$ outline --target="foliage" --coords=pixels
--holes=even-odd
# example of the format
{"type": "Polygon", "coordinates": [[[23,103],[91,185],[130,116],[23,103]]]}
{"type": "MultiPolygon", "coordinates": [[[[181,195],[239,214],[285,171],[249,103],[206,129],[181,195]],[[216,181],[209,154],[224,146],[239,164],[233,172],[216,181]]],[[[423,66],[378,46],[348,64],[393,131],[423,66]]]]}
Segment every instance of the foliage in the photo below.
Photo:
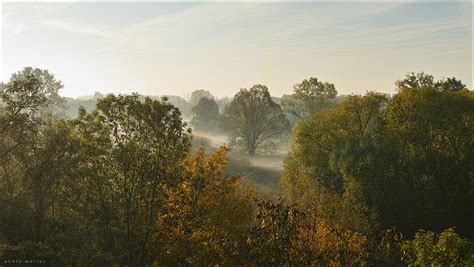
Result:
{"type": "Polygon", "coordinates": [[[192,92],[189,101],[192,106],[196,106],[202,98],[205,98],[210,100],[214,100],[214,98],[212,94],[207,90],[199,89],[201,90],[196,90],[192,92]]]}
{"type": "Polygon", "coordinates": [[[148,264],[153,261],[149,246],[154,232],[154,219],[161,208],[162,187],[176,182],[176,171],[179,167],[178,163],[186,156],[190,145],[189,133],[185,129],[178,110],[164,99],[160,101],[145,98],[142,103],[137,95],[123,96],[110,95],[97,102],[97,109],[90,113],[81,112],[76,122],[78,134],[81,141],[81,148],[83,180],[88,197],[88,202],[93,203],[89,212],[99,217],[93,221],[99,231],[96,235],[108,244],[102,248],[118,263],[133,265],[148,264]]]}
{"type": "Polygon", "coordinates": [[[399,90],[404,89],[434,88],[441,91],[452,92],[462,91],[467,89],[465,84],[462,83],[462,81],[458,80],[454,77],[450,78],[444,78],[436,82],[435,81],[433,76],[429,74],[422,72],[417,73],[411,72],[412,73],[407,73],[404,79],[398,80],[395,84],[399,90]]]}
{"type": "Polygon", "coordinates": [[[410,241],[406,241],[403,245],[403,249],[406,251],[408,264],[412,266],[424,266],[428,265],[441,266],[470,266],[474,264],[474,244],[473,244],[467,240],[460,238],[453,228],[449,228],[439,234],[437,234],[430,231],[421,230],[416,233],[414,240],[410,241]]]}
{"type": "Polygon", "coordinates": [[[54,75],[47,70],[36,68],[29,67],[25,67],[23,70],[13,73],[10,79],[9,83],[13,83],[16,81],[23,81],[29,77],[32,77],[38,80],[38,92],[48,100],[42,106],[43,110],[53,112],[59,115],[61,110],[64,108],[64,99],[59,95],[59,91],[64,88],[64,86],[61,81],[56,79],[54,75]]]}
{"type": "Polygon", "coordinates": [[[474,129],[473,118],[474,105],[472,91],[445,92],[434,88],[421,88],[417,89],[401,89],[387,105],[387,100],[383,95],[372,93],[362,96],[350,96],[338,107],[317,113],[298,124],[295,130],[293,151],[287,160],[282,179],[283,191],[290,201],[311,203],[317,199],[319,188],[341,195],[348,195],[364,205],[369,213],[376,214],[382,228],[396,228],[406,235],[411,235],[421,228],[427,228],[439,231],[455,225],[462,235],[473,236],[472,227],[472,219],[465,216],[473,211],[472,173],[474,129]]]}
{"type": "Polygon", "coordinates": [[[404,244],[406,241],[401,233],[400,233],[393,228],[382,231],[372,242],[373,248],[372,247],[373,255],[370,264],[376,266],[401,266],[405,264],[406,257],[407,257],[404,244]]]}
{"type": "Polygon", "coordinates": [[[289,131],[289,123],[285,116],[282,112],[280,106],[272,101],[267,87],[263,85],[255,85],[249,89],[241,89],[234,97],[232,101],[225,108],[222,117],[223,123],[225,127],[237,141],[240,141],[241,145],[245,147],[246,151],[249,155],[254,155],[259,147],[265,142],[283,135],[289,131]]]}
{"type": "Polygon", "coordinates": [[[340,229],[337,225],[332,225],[322,220],[318,219],[317,214],[314,210],[309,210],[305,214],[292,205],[286,205],[281,201],[276,203],[269,201],[258,201],[257,208],[256,222],[252,227],[247,242],[250,248],[250,255],[258,266],[299,266],[328,265],[364,265],[367,257],[366,244],[367,240],[365,236],[340,229]]]}
{"type": "MultiPolygon", "coordinates": [[[[190,265],[286,266],[317,265],[373,265],[377,266],[422,265],[474,265],[473,244],[462,236],[472,239],[473,182],[474,95],[471,91],[454,89],[460,84],[453,78],[440,87],[401,88],[390,102],[383,94],[368,93],[364,96],[349,96],[338,106],[316,112],[298,123],[295,130],[293,149],[286,159],[281,184],[282,193],[292,202],[266,200],[250,201],[256,194],[245,188],[245,180],[274,188],[278,183],[278,172],[254,166],[249,160],[222,147],[212,153],[210,140],[192,136],[178,109],[165,98],[159,100],[137,95],[97,95],[88,110],[81,108],[75,120],[60,119],[47,108],[54,101],[61,86],[48,71],[28,69],[16,75],[0,90],[0,260],[23,259],[45,260],[47,265],[111,266],[190,265]]],[[[277,135],[287,130],[288,122],[263,85],[240,91],[226,109],[227,120],[255,126],[248,134],[277,135]]],[[[277,198],[277,193],[267,198],[277,198]]]]}
{"type": "MultiPolygon", "coordinates": [[[[194,106],[183,97],[171,95],[166,95],[165,97],[167,98],[170,103],[179,109],[183,119],[190,120],[192,116],[191,108],[194,106]]],[[[153,97],[150,97],[155,100],[158,100],[162,97],[158,97],[157,96],[153,97]]]]}
{"type": "Polygon", "coordinates": [[[397,156],[392,168],[399,180],[399,186],[410,198],[412,210],[400,207],[407,217],[412,217],[413,221],[408,221],[397,219],[400,223],[408,223],[402,229],[407,229],[411,225],[410,233],[414,233],[418,228],[433,229],[440,231],[455,225],[460,233],[470,237],[474,236],[472,230],[473,218],[465,215],[471,213],[474,208],[473,172],[474,118],[474,95],[470,92],[463,91],[457,92],[440,92],[434,89],[423,88],[416,90],[403,90],[395,96],[386,111],[387,135],[392,152],[397,156]],[[423,224],[414,224],[414,221],[423,222],[423,224]]]}
{"type": "Polygon", "coordinates": [[[334,84],[327,82],[322,82],[313,76],[308,79],[304,79],[301,83],[293,85],[294,93],[290,96],[282,98],[282,107],[285,112],[300,119],[304,118],[315,112],[317,112],[332,106],[333,105],[331,101],[336,98],[337,94],[334,84]]]}
{"type": "Polygon", "coordinates": [[[227,163],[226,156],[228,149],[223,147],[210,154],[206,160],[202,147],[194,155],[189,157],[182,163],[184,168],[181,181],[175,186],[166,188],[166,202],[164,211],[157,220],[158,233],[155,238],[158,247],[163,253],[155,262],[160,265],[195,265],[238,264],[242,259],[243,253],[241,245],[244,237],[240,233],[250,222],[252,214],[251,204],[247,195],[239,191],[239,176],[229,177],[223,175],[225,167],[227,163]]]}
{"type": "Polygon", "coordinates": [[[193,117],[191,121],[191,126],[192,124],[194,130],[199,131],[211,132],[219,130],[218,128],[220,121],[219,108],[215,100],[204,97],[202,97],[198,102],[192,109],[193,117]]]}
{"type": "MultiPolygon", "coordinates": [[[[383,95],[375,93],[369,93],[365,96],[349,96],[339,107],[313,114],[310,118],[299,123],[294,130],[294,152],[289,159],[286,165],[287,168],[293,168],[290,164],[297,164],[299,170],[303,176],[308,175],[325,188],[332,191],[342,193],[344,190],[344,177],[341,169],[342,165],[335,162],[341,154],[345,155],[351,144],[356,145],[363,145],[366,138],[374,135],[377,130],[377,121],[381,121],[381,108],[387,101],[383,95]]],[[[291,170],[287,176],[292,176],[291,170]]]]}

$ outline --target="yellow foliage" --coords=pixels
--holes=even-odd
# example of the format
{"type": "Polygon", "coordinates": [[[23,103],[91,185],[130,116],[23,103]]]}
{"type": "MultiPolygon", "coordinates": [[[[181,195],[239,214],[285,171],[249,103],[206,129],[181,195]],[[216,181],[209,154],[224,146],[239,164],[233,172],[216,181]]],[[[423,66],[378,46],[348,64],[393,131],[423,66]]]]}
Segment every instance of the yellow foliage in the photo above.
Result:
{"type": "Polygon", "coordinates": [[[156,264],[162,265],[189,264],[205,265],[216,264],[235,260],[235,255],[239,255],[239,244],[243,244],[241,231],[250,224],[252,216],[252,205],[250,201],[251,194],[239,191],[240,177],[224,177],[223,173],[227,164],[226,156],[229,149],[223,146],[206,157],[203,148],[199,149],[195,154],[191,154],[181,163],[183,179],[174,187],[167,189],[166,210],[156,221],[160,236],[156,236],[157,248],[163,252],[156,264]]]}

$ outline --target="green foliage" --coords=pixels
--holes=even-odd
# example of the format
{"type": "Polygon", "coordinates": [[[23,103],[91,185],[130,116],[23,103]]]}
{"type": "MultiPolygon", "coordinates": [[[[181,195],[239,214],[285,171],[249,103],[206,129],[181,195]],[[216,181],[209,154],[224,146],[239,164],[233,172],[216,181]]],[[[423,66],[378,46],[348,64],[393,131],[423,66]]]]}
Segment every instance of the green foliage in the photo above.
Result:
{"type": "Polygon", "coordinates": [[[285,112],[300,119],[304,118],[314,113],[333,106],[332,100],[336,98],[337,94],[334,84],[327,82],[320,82],[317,78],[311,77],[308,79],[304,79],[301,83],[293,85],[294,93],[290,96],[282,98],[282,107],[285,112]]]}
{"type": "Polygon", "coordinates": [[[191,121],[192,126],[195,131],[208,132],[214,132],[219,131],[219,125],[220,121],[219,108],[215,100],[204,97],[202,97],[198,102],[192,109],[193,117],[191,121]]]}
{"type": "Polygon", "coordinates": [[[418,73],[410,72],[412,73],[407,73],[404,79],[398,80],[395,84],[399,90],[404,89],[412,89],[429,88],[433,88],[439,90],[439,91],[452,92],[462,91],[467,89],[465,84],[458,80],[454,77],[450,78],[444,78],[436,82],[435,81],[433,76],[429,74],[422,72],[418,73]]]}
{"type": "Polygon", "coordinates": [[[403,244],[403,248],[406,252],[408,265],[413,266],[425,266],[429,265],[440,266],[470,266],[474,264],[474,245],[467,240],[460,238],[453,228],[449,228],[439,234],[434,233],[430,231],[421,230],[416,233],[415,238],[411,241],[407,241],[403,244]]]}
{"type": "Polygon", "coordinates": [[[201,90],[196,90],[192,92],[189,101],[192,106],[196,106],[202,98],[205,98],[210,100],[214,100],[214,98],[211,93],[207,90],[199,89],[201,90]]]}
{"type": "Polygon", "coordinates": [[[364,96],[350,96],[338,107],[317,113],[298,124],[295,130],[293,151],[287,160],[282,179],[283,191],[288,199],[292,201],[311,203],[318,197],[319,188],[341,195],[345,194],[354,198],[376,214],[382,227],[387,228],[396,227],[405,234],[412,235],[420,228],[428,228],[440,231],[454,225],[465,236],[473,236],[472,227],[472,217],[466,216],[474,210],[472,175],[474,128],[473,118],[474,104],[472,92],[465,91],[453,92],[446,92],[433,88],[420,88],[418,89],[402,89],[387,105],[387,99],[381,94],[369,93],[364,96]],[[308,191],[307,187],[317,188],[308,191]]]}
{"type": "MultiPolygon", "coordinates": [[[[345,150],[350,149],[356,149],[362,145],[366,145],[366,140],[370,137],[376,135],[377,127],[377,121],[381,121],[381,108],[387,101],[383,95],[375,93],[370,93],[363,97],[357,96],[349,96],[339,107],[322,112],[313,114],[311,117],[297,125],[294,131],[294,153],[290,156],[295,159],[289,159],[286,165],[287,168],[293,168],[290,164],[298,164],[300,171],[303,176],[309,176],[325,188],[332,191],[342,193],[344,190],[344,170],[340,169],[345,166],[340,164],[337,159],[347,154],[345,150]]],[[[291,171],[286,176],[292,176],[291,171]]]]}
{"type": "Polygon", "coordinates": [[[40,68],[25,67],[23,70],[13,73],[10,79],[9,83],[13,83],[16,81],[23,81],[29,77],[32,77],[38,80],[38,92],[46,98],[47,100],[42,106],[43,111],[53,112],[58,115],[60,114],[60,109],[61,111],[64,107],[65,100],[59,95],[59,91],[64,88],[64,86],[61,81],[56,79],[54,75],[47,70],[39,69],[40,68]]]}
{"type": "MultiPolygon", "coordinates": [[[[412,217],[413,221],[397,219],[398,223],[407,223],[403,227],[413,233],[420,228],[435,229],[437,232],[455,225],[462,234],[470,237],[474,236],[471,226],[474,222],[472,217],[466,216],[474,210],[473,170],[474,155],[473,151],[474,129],[474,98],[472,92],[440,92],[434,89],[427,88],[414,90],[403,90],[393,98],[386,112],[387,135],[389,148],[393,154],[397,156],[391,165],[398,180],[398,186],[411,201],[411,210],[402,207],[398,208],[403,210],[405,218],[412,217]],[[415,225],[415,221],[424,223],[415,225]]],[[[397,222],[391,221],[392,226],[397,222]]]]}
{"type": "Polygon", "coordinates": [[[160,198],[163,193],[163,187],[175,183],[178,179],[176,171],[190,148],[189,132],[185,130],[185,125],[181,120],[179,111],[165,100],[159,101],[146,98],[141,102],[138,95],[124,96],[110,95],[97,102],[97,109],[88,114],[82,111],[76,121],[78,135],[81,141],[81,148],[83,180],[88,197],[88,202],[92,203],[89,212],[98,218],[93,220],[96,225],[98,242],[106,241],[102,248],[105,253],[110,255],[114,262],[131,265],[139,265],[148,264],[153,261],[150,245],[154,231],[154,219],[161,208],[160,198]]]}
{"type": "MultiPolygon", "coordinates": [[[[299,122],[295,129],[293,149],[286,159],[281,184],[283,194],[298,206],[280,201],[261,200],[254,204],[255,192],[246,189],[245,181],[273,189],[278,183],[278,171],[255,166],[243,155],[229,154],[224,146],[212,152],[210,140],[193,136],[182,119],[180,110],[165,98],[157,100],[137,95],[96,95],[94,108],[81,108],[75,120],[62,120],[47,110],[62,85],[48,72],[29,68],[14,75],[0,92],[0,260],[44,259],[47,265],[111,266],[189,265],[276,266],[355,265],[396,266],[401,265],[469,266],[474,264],[473,244],[460,236],[472,237],[473,183],[474,93],[459,88],[461,83],[454,79],[444,80],[444,85],[430,85],[431,77],[423,75],[410,82],[432,87],[403,88],[389,101],[383,94],[369,93],[364,96],[349,96],[338,106],[316,112],[299,122]],[[394,227],[401,231],[381,230],[394,227]],[[412,241],[403,238],[414,234],[412,241]],[[421,229],[443,232],[439,234],[421,229]]],[[[225,118],[233,130],[234,135],[244,140],[249,154],[288,130],[288,120],[263,86],[255,86],[249,90],[241,90],[225,110],[225,118]]],[[[298,86],[301,99],[330,99],[335,95],[330,86],[311,79],[298,86]]],[[[218,114],[217,103],[202,97],[199,106],[212,102],[212,114],[218,114]]],[[[200,110],[199,114],[208,116],[210,112],[200,110]]]]}
{"type": "Polygon", "coordinates": [[[64,113],[61,117],[65,118],[66,119],[75,119],[78,115],[80,109],[84,109],[87,111],[91,111],[95,109],[96,104],[97,100],[98,100],[105,97],[106,96],[98,92],[95,92],[93,95],[89,96],[84,96],[76,98],[69,98],[65,97],[64,100],[65,100],[64,107],[64,113]]]}

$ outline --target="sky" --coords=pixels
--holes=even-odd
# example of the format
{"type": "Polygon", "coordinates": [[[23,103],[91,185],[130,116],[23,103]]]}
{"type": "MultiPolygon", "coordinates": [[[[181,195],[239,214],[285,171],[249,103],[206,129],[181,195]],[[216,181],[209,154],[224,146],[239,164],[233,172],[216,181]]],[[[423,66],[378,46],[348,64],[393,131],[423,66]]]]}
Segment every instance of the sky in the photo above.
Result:
{"type": "Polygon", "coordinates": [[[75,97],[92,94],[97,91],[104,93],[126,93],[137,92],[148,95],[186,95],[197,89],[206,89],[219,97],[232,96],[241,88],[248,88],[255,84],[265,84],[274,96],[290,94],[294,84],[312,76],[333,83],[340,94],[362,94],[368,91],[395,93],[394,82],[409,72],[423,71],[434,75],[436,79],[455,76],[472,88],[473,11],[471,2],[404,2],[390,2],[234,3],[163,3],[149,2],[141,3],[107,2],[3,3],[1,8],[2,48],[0,80],[7,81],[11,74],[27,66],[47,69],[64,83],[63,96],[75,97]]]}

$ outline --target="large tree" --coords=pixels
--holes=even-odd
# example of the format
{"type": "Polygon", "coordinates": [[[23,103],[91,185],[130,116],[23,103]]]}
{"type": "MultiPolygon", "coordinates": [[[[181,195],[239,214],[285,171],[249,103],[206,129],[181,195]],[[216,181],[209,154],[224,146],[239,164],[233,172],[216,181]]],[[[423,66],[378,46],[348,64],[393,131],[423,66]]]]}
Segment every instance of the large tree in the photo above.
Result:
{"type": "Polygon", "coordinates": [[[191,93],[190,102],[193,106],[197,105],[201,98],[214,99],[213,95],[207,90],[201,89],[197,90],[196,90],[191,93]]]}
{"type": "Polygon", "coordinates": [[[455,225],[462,234],[473,237],[471,217],[465,215],[472,213],[473,207],[472,169],[473,153],[473,92],[465,91],[457,92],[441,91],[436,88],[406,88],[400,90],[389,103],[382,95],[371,93],[363,97],[355,96],[348,97],[339,107],[315,114],[298,125],[295,131],[295,143],[293,152],[287,162],[282,180],[287,197],[299,202],[313,203],[320,200],[319,188],[342,195],[355,194],[369,209],[376,209],[381,226],[386,228],[395,227],[406,234],[413,234],[418,229],[432,229],[439,231],[455,225]],[[317,193],[308,197],[308,188],[317,193]]]}
{"type": "MultiPolygon", "coordinates": [[[[439,231],[452,226],[456,226],[457,231],[470,238],[474,237],[474,232],[471,226],[474,222],[474,218],[466,215],[474,211],[474,186],[472,182],[474,178],[474,151],[474,95],[472,91],[440,91],[436,88],[423,88],[415,90],[409,89],[401,90],[388,105],[385,118],[387,138],[389,138],[392,154],[397,155],[397,159],[391,163],[398,181],[405,184],[407,196],[413,199],[412,203],[411,212],[400,212],[400,217],[394,219],[394,223],[398,223],[413,231],[419,228],[439,231]]],[[[406,210],[405,206],[399,209],[406,210]]]]}
{"type": "Polygon", "coordinates": [[[453,92],[466,90],[466,85],[461,82],[463,81],[458,80],[454,77],[450,78],[445,78],[435,81],[434,76],[423,72],[416,73],[410,72],[405,75],[405,78],[396,81],[395,84],[398,89],[409,89],[432,88],[441,91],[449,91],[453,92]]]}
{"type": "MultiPolygon", "coordinates": [[[[45,82],[32,73],[28,74],[23,73],[13,75],[0,94],[1,99],[0,110],[0,218],[0,237],[9,243],[16,244],[23,242],[37,242],[47,249],[53,249],[61,254],[69,260],[74,260],[72,254],[79,255],[80,247],[86,247],[82,242],[86,237],[78,225],[80,221],[76,212],[72,211],[71,207],[78,204],[77,200],[69,196],[78,196],[77,187],[77,141],[70,137],[72,130],[66,122],[58,120],[43,113],[44,109],[56,94],[47,93],[45,82]],[[68,246],[78,250],[78,252],[72,253],[68,246]]],[[[52,259],[45,254],[45,259],[52,259]]]]}
{"type": "Polygon", "coordinates": [[[126,96],[110,95],[98,101],[96,109],[89,114],[82,110],[76,122],[78,134],[81,140],[81,148],[83,181],[90,206],[88,213],[99,217],[91,220],[97,230],[99,248],[117,264],[126,265],[148,265],[152,262],[150,243],[155,233],[154,220],[162,207],[163,189],[179,181],[179,164],[189,151],[190,145],[190,137],[181,118],[179,110],[164,99],[160,101],[145,98],[142,102],[137,94],[126,96]]]}
{"type": "Polygon", "coordinates": [[[304,79],[301,83],[295,84],[293,88],[294,92],[293,94],[282,99],[282,107],[285,112],[300,119],[305,117],[313,113],[332,106],[330,100],[336,98],[337,94],[334,84],[327,82],[323,82],[314,77],[310,77],[309,79],[304,79]]]}
{"type": "Polygon", "coordinates": [[[272,101],[270,94],[267,87],[263,85],[255,85],[249,89],[242,89],[236,94],[231,102],[225,107],[222,120],[225,126],[233,136],[241,140],[246,151],[250,155],[254,155],[259,147],[265,142],[274,138],[281,136],[289,131],[290,125],[279,105],[272,101]]]}
{"type": "Polygon", "coordinates": [[[12,74],[10,81],[10,83],[24,80],[28,77],[33,77],[38,80],[38,91],[48,99],[47,103],[51,111],[54,106],[61,107],[64,103],[64,99],[59,95],[59,91],[64,88],[64,86],[61,81],[56,79],[54,75],[47,70],[43,69],[28,67],[26,67],[22,70],[12,74]]]}
{"type": "Polygon", "coordinates": [[[203,97],[199,101],[197,105],[192,108],[193,117],[191,121],[191,126],[192,124],[194,130],[203,131],[208,131],[206,132],[214,131],[217,129],[219,122],[219,108],[215,100],[203,97]]]}

